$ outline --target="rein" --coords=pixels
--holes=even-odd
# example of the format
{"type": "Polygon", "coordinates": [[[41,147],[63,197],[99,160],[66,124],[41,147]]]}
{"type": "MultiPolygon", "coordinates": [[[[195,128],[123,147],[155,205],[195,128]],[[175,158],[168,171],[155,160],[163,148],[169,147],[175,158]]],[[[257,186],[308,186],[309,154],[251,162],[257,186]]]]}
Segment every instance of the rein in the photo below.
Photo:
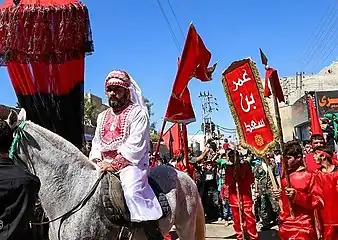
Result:
{"type": "MultiPolygon", "coordinates": [[[[58,230],[58,239],[61,239],[61,226],[64,221],[77,212],[83,208],[84,206],[94,194],[99,184],[103,178],[105,176],[106,172],[102,172],[96,181],[95,183],[85,197],[75,206],[70,210],[64,214],[52,220],[43,222],[30,222],[31,225],[44,225],[60,220],[60,222],[58,230]]],[[[10,149],[9,156],[9,157],[15,161],[15,163],[23,167],[35,175],[36,175],[36,171],[35,170],[32,162],[30,158],[28,158],[28,163],[27,163],[18,156],[17,150],[22,140],[27,139],[26,134],[25,136],[24,128],[27,124],[23,121],[17,128],[14,133],[15,133],[14,139],[10,149]]]]}

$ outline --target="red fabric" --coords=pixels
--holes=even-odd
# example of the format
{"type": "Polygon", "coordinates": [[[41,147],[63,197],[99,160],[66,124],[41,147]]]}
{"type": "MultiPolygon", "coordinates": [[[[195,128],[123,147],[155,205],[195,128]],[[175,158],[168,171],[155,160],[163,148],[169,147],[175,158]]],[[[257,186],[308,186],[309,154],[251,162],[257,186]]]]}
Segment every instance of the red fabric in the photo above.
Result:
{"type": "Polygon", "coordinates": [[[254,72],[258,69],[252,69],[249,58],[232,63],[231,65],[223,74],[223,83],[225,88],[227,89],[230,96],[227,96],[230,103],[235,111],[231,113],[237,116],[234,118],[240,120],[237,127],[243,137],[240,138],[241,144],[245,144],[257,152],[264,152],[268,146],[275,138],[274,134],[272,130],[267,116],[263,107],[263,103],[257,83],[260,79],[255,79],[254,72]],[[251,101],[251,105],[247,103],[251,101]],[[242,82],[241,86],[238,85],[242,82]]]}
{"type": "Polygon", "coordinates": [[[225,150],[229,149],[229,143],[224,143],[223,146],[224,151],[225,150]]]}
{"type": "Polygon", "coordinates": [[[15,6],[12,0],[6,0],[0,7],[0,43],[0,57],[5,57],[5,64],[9,61],[24,63],[31,61],[60,63],[70,60],[79,58],[86,53],[91,53],[93,50],[93,45],[90,26],[88,10],[86,6],[77,0],[21,0],[19,5],[15,6]],[[6,56],[6,51],[10,51],[10,54],[6,56]]]}
{"type": "Polygon", "coordinates": [[[338,190],[337,186],[338,180],[338,171],[336,171],[329,173],[324,173],[320,171],[318,171],[318,176],[319,176],[323,193],[324,207],[322,208],[320,213],[322,221],[324,225],[324,227],[327,226],[332,226],[337,225],[338,227],[338,208],[337,204],[338,194],[338,190]]]}
{"type": "MultiPolygon", "coordinates": [[[[258,240],[258,234],[256,226],[256,222],[255,217],[253,213],[252,206],[247,206],[243,208],[243,218],[244,229],[248,234],[250,238],[250,240],[258,240]]],[[[236,239],[239,240],[244,240],[240,223],[239,207],[231,207],[232,214],[234,222],[234,223],[233,227],[236,234],[236,239]]]]}
{"type": "Polygon", "coordinates": [[[114,159],[111,164],[114,169],[114,170],[119,171],[124,168],[128,166],[132,165],[131,162],[130,162],[123,157],[124,156],[118,155],[117,155],[114,159]]]}
{"type": "Polygon", "coordinates": [[[326,226],[325,228],[324,226],[323,240],[337,240],[338,238],[338,226],[326,226]]]}
{"type": "Polygon", "coordinates": [[[181,147],[181,143],[180,128],[178,123],[174,123],[163,135],[162,138],[165,144],[170,151],[170,145],[173,145],[172,146],[172,150],[174,155],[176,155],[180,154],[182,149],[181,147]],[[172,140],[172,143],[170,144],[170,140],[172,140]]]}
{"type": "Polygon", "coordinates": [[[317,110],[314,104],[313,98],[310,96],[308,96],[309,109],[309,113],[311,120],[311,131],[312,135],[317,134],[319,134],[323,136],[323,131],[320,124],[318,115],[317,110]]]}
{"type": "Polygon", "coordinates": [[[192,107],[189,90],[188,88],[188,84],[192,77],[198,78],[202,81],[207,81],[211,80],[210,70],[208,72],[208,65],[211,58],[211,54],[206,48],[202,40],[196,31],[193,25],[191,23],[188,33],[176,76],[166,112],[165,116],[165,120],[173,122],[182,122],[189,123],[195,121],[195,115],[192,107]]]}
{"type": "MultiPolygon", "coordinates": [[[[242,163],[244,164],[240,164],[240,166],[238,170],[239,186],[240,195],[242,199],[241,200],[243,206],[252,206],[253,200],[252,202],[252,197],[251,186],[254,182],[254,176],[249,165],[246,163],[242,163]]],[[[224,177],[225,183],[229,184],[229,205],[233,207],[238,207],[238,200],[236,186],[235,166],[230,166],[226,168],[224,177]]]]}
{"type": "Polygon", "coordinates": [[[321,164],[316,163],[316,162],[314,158],[314,153],[311,152],[311,153],[306,154],[305,157],[305,163],[307,170],[307,171],[312,172],[316,172],[321,166],[321,164]]]}
{"type": "Polygon", "coordinates": [[[33,62],[29,64],[21,64],[13,62],[9,62],[7,65],[8,72],[14,89],[17,94],[27,95],[40,94],[48,94],[63,95],[67,94],[79,83],[84,82],[84,69],[85,63],[84,56],[77,60],[69,61],[62,64],[48,64],[36,62],[33,62]]]}
{"type": "MultiPolygon", "coordinates": [[[[313,154],[312,152],[305,155],[305,163],[307,170],[307,171],[312,172],[316,172],[321,166],[321,164],[316,163],[315,159],[314,158],[314,152],[313,154]]],[[[332,158],[332,161],[335,166],[338,166],[338,160],[336,154],[334,154],[332,158]]]]}
{"type": "Polygon", "coordinates": [[[164,240],[172,240],[171,235],[169,233],[165,235],[163,239],[164,240]]]}
{"type": "MultiPolygon", "coordinates": [[[[322,193],[318,176],[312,173],[303,170],[290,173],[290,186],[296,190],[296,194],[292,203],[292,207],[294,214],[294,218],[290,214],[290,209],[288,199],[284,190],[281,193],[282,209],[280,213],[280,220],[279,231],[281,239],[289,240],[290,238],[307,240],[308,239],[317,239],[315,228],[314,209],[319,209],[323,206],[322,193]]],[[[286,180],[284,177],[281,182],[283,190],[287,185],[286,180]]]]}
{"type": "Polygon", "coordinates": [[[225,184],[223,184],[221,188],[221,199],[224,200],[228,199],[229,197],[229,185],[225,184]]]}
{"type": "Polygon", "coordinates": [[[277,98],[279,102],[285,102],[283,91],[281,87],[278,75],[277,70],[272,68],[266,69],[265,82],[264,96],[267,97],[271,96],[271,92],[269,88],[269,79],[271,78],[271,82],[270,83],[272,83],[275,90],[276,98],[277,98]]]}
{"type": "Polygon", "coordinates": [[[181,161],[176,164],[176,169],[180,171],[186,172],[194,181],[196,177],[195,174],[195,170],[193,164],[189,162],[188,165],[188,167],[186,167],[183,161],[181,161]]]}

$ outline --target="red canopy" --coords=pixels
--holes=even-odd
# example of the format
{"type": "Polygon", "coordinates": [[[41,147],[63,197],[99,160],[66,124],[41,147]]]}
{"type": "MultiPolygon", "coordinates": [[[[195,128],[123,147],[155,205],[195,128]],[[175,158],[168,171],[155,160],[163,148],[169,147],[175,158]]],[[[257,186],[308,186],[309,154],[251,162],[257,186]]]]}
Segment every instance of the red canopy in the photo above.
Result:
{"type": "Polygon", "coordinates": [[[21,0],[17,5],[13,3],[13,0],[6,0],[0,7],[0,63],[5,64],[10,61],[25,63],[31,61],[59,63],[69,60],[81,58],[86,53],[91,53],[93,50],[88,10],[86,6],[77,0],[21,0]]]}
{"type": "Polygon", "coordinates": [[[26,109],[28,119],[60,135],[80,148],[83,140],[83,103],[85,55],[93,51],[88,9],[84,4],[76,0],[6,0],[0,7],[0,65],[6,65],[10,77],[21,107],[26,109]]]}

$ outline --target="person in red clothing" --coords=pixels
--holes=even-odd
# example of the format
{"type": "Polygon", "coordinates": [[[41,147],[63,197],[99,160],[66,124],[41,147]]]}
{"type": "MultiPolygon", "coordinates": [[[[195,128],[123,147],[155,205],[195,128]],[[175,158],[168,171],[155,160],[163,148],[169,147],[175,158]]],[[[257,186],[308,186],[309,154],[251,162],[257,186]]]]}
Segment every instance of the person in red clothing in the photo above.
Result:
{"type": "Polygon", "coordinates": [[[318,171],[318,175],[321,182],[321,186],[323,193],[324,206],[320,213],[320,217],[322,221],[323,233],[323,240],[334,240],[338,239],[338,211],[336,202],[338,198],[338,191],[337,187],[338,177],[338,167],[333,164],[332,159],[332,152],[328,148],[322,147],[317,147],[314,151],[316,160],[322,164],[318,171]]]}
{"type": "Polygon", "coordinates": [[[321,197],[322,195],[317,175],[306,170],[303,164],[303,155],[302,148],[298,141],[290,141],[285,144],[284,159],[286,167],[289,173],[291,187],[287,187],[287,182],[285,176],[282,176],[281,184],[282,186],[282,190],[274,191],[279,193],[275,196],[281,200],[281,206],[279,230],[279,236],[281,240],[288,240],[292,239],[299,240],[317,240],[317,234],[315,228],[315,221],[314,210],[323,208],[324,203],[321,197]],[[290,208],[290,201],[291,203],[294,216],[291,215],[290,208]]]}
{"type": "MultiPolygon", "coordinates": [[[[305,160],[304,158],[305,164],[305,166],[309,172],[314,172],[320,168],[321,166],[321,164],[316,162],[314,158],[314,155],[313,150],[305,155],[305,160]]],[[[318,134],[315,134],[311,136],[310,141],[312,149],[312,150],[316,148],[317,147],[323,147],[325,144],[324,138],[322,135],[318,134]]]]}
{"type": "Polygon", "coordinates": [[[185,172],[186,172],[194,181],[196,177],[194,165],[189,161],[187,167],[184,160],[184,155],[183,153],[177,156],[176,155],[177,161],[177,163],[175,167],[177,170],[185,172]]]}
{"type": "Polygon", "coordinates": [[[234,160],[239,161],[240,155],[236,150],[230,150],[228,154],[229,161],[235,164],[228,167],[225,172],[225,182],[229,187],[229,203],[232,212],[234,224],[234,229],[236,233],[236,238],[239,240],[244,240],[243,237],[242,227],[240,221],[239,200],[241,205],[243,224],[244,222],[243,230],[249,234],[250,240],[258,240],[258,233],[256,227],[256,222],[255,217],[253,214],[253,203],[252,199],[251,186],[254,182],[254,176],[248,163],[244,162],[239,164],[237,167],[234,160]],[[237,195],[236,183],[236,178],[238,182],[239,194],[237,195]],[[238,199],[238,195],[241,197],[238,199]]]}
{"type": "Polygon", "coordinates": [[[225,137],[223,145],[223,148],[226,152],[229,148],[229,145],[227,137],[226,139],[225,137]]]}

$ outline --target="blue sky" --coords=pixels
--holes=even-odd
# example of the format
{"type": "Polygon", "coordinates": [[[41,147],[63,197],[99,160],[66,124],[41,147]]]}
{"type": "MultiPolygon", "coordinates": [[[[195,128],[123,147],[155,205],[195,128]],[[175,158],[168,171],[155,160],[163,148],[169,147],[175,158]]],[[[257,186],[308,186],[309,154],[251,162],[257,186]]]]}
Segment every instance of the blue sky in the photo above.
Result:
{"type": "MultiPolygon", "coordinates": [[[[185,35],[191,20],[212,54],[212,63],[218,61],[218,67],[214,74],[214,81],[207,83],[202,83],[197,80],[191,81],[189,86],[195,111],[197,122],[189,125],[189,132],[194,133],[200,128],[201,118],[201,112],[200,101],[198,97],[199,91],[210,91],[217,98],[219,106],[219,112],[213,114],[214,122],[224,127],[232,128],[234,125],[221,84],[221,72],[233,61],[250,56],[256,61],[262,74],[264,74],[261,67],[258,47],[262,48],[268,57],[271,65],[279,69],[280,76],[289,76],[300,70],[301,61],[312,40],[318,23],[328,14],[327,9],[335,0],[283,0],[275,1],[261,0],[257,1],[249,0],[206,1],[198,0],[170,0],[178,20],[185,35]]],[[[153,110],[155,114],[152,121],[157,121],[158,129],[165,111],[177,68],[177,58],[181,53],[177,50],[167,25],[156,0],[126,0],[122,1],[100,0],[85,0],[84,3],[89,7],[95,48],[94,54],[86,58],[85,90],[104,98],[103,87],[103,80],[111,69],[126,69],[140,85],[146,97],[154,103],[153,110]]],[[[1,83],[0,104],[15,105],[16,99],[5,68],[0,68],[0,79],[1,83]]],[[[338,54],[336,49],[328,59],[314,55],[312,67],[307,65],[308,71],[315,72],[332,62],[338,54]]],[[[181,48],[183,47],[184,39],[174,19],[167,0],[160,0],[173,28],[181,48]]]]}

